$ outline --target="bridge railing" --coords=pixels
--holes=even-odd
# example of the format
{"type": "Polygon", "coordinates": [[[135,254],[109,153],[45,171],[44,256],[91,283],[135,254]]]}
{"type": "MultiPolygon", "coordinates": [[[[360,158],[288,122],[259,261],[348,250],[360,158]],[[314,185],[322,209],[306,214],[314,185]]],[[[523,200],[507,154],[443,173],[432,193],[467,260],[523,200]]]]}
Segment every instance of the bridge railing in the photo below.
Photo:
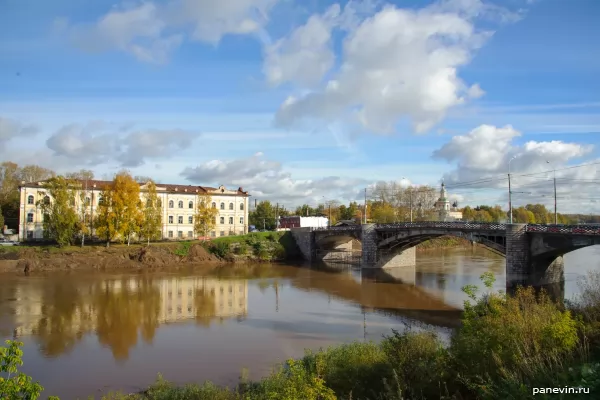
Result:
{"type": "Polygon", "coordinates": [[[527,232],[555,233],[570,234],[596,235],[600,235],[600,226],[592,225],[554,225],[532,224],[528,224],[526,228],[527,232]]]}
{"type": "MultiPolygon", "coordinates": [[[[502,232],[506,230],[508,224],[502,223],[457,222],[429,221],[422,221],[418,222],[406,222],[386,223],[376,224],[376,229],[395,229],[418,228],[459,229],[464,230],[498,231],[502,232]]],[[[526,231],[531,232],[569,234],[600,235],[600,226],[596,225],[557,225],[535,224],[527,224],[526,231]]],[[[339,231],[341,232],[358,231],[362,229],[362,225],[353,225],[349,226],[339,226],[316,228],[312,229],[315,231],[339,231]]]]}

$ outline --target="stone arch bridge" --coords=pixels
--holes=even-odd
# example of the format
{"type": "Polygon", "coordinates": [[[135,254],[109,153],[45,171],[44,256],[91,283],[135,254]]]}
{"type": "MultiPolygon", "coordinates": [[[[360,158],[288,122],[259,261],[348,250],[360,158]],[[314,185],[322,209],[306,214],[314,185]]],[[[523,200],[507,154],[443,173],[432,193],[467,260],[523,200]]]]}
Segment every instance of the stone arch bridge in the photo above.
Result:
{"type": "Polygon", "coordinates": [[[362,268],[390,268],[416,265],[415,245],[430,239],[448,235],[460,237],[479,243],[495,253],[505,256],[507,285],[524,284],[538,285],[559,282],[564,279],[564,270],[563,255],[580,248],[600,244],[600,227],[589,225],[552,225],[452,222],[413,222],[406,223],[368,224],[314,229],[310,228],[293,228],[292,233],[304,257],[311,262],[321,258],[335,258],[335,254],[343,254],[352,249],[352,240],[359,240],[362,246],[361,263],[362,268]]]}

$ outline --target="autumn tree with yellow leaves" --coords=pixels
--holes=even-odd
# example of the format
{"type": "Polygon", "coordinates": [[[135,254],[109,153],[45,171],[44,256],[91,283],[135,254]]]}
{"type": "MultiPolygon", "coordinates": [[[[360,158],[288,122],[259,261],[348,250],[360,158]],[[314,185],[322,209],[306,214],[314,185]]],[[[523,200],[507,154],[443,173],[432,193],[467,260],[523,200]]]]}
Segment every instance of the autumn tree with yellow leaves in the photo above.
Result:
{"type": "Polygon", "coordinates": [[[71,245],[74,241],[77,234],[81,232],[81,227],[75,207],[76,192],[74,187],[75,182],[60,176],[49,179],[44,185],[44,191],[41,193],[43,197],[38,203],[44,217],[43,222],[44,238],[56,241],[59,246],[71,245]]]}
{"type": "Polygon", "coordinates": [[[208,232],[214,229],[216,225],[216,218],[218,214],[218,209],[212,206],[212,197],[207,193],[199,193],[197,197],[197,206],[194,221],[194,229],[196,233],[202,233],[203,238],[204,237],[208,236],[208,232]]]}
{"type": "Polygon", "coordinates": [[[121,241],[127,240],[129,246],[132,236],[139,233],[143,222],[143,216],[140,198],[140,190],[139,185],[128,172],[122,171],[116,175],[113,181],[112,207],[116,220],[116,230],[121,241]]]}

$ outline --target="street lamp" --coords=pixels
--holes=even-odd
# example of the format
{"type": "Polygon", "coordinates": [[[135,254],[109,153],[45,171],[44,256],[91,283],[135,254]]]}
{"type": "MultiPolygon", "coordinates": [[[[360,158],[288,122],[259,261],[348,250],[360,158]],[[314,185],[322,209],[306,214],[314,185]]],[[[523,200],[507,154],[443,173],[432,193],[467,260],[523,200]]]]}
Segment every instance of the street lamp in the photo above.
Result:
{"type": "Polygon", "coordinates": [[[413,213],[412,194],[412,190],[410,187],[410,181],[403,177],[400,183],[400,186],[403,187],[408,190],[410,198],[410,204],[409,202],[410,212],[410,221],[412,224],[413,220],[413,213]]]}
{"type": "Polygon", "coordinates": [[[509,161],[508,164],[508,184],[509,204],[509,221],[511,225],[513,222],[512,201],[511,180],[511,174],[510,165],[512,161],[518,157],[518,155],[514,155],[509,161]]]}
{"type": "Polygon", "coordinates": [[[554,196],[554,224],[556,225],[558,224],[557,217],[557,199],[556,180],[556,170],[555,166],[550,163],[550,161],[546,161],[548,165],[549,164],[552,165],[553,169],[553,176],[554,196]]]}

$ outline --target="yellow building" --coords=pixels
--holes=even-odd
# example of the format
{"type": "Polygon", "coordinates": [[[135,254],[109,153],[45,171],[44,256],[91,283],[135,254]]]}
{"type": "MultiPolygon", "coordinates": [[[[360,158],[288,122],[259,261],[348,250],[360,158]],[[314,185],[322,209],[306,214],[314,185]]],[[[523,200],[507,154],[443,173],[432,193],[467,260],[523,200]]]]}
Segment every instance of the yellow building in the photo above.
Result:
{"type": "MultiPolygon", "coordinates": [[[[157,192],[162,210],[162,238],[171,240],[190,239],[197,237],[194,231],[194,219],[198,194],[209,194],[212,199],[212,206],[218,209],[219,213],[216,219],[215,229],[209,234],[213,237],[248,233],[248,192],[244,192],[242,188],[235,190],[226,189],[223,185],[217,188],[200,186],[164,184],[156,184],[157,192]]],[[[43,216],[40,208],[36,205],[47,196],[44,187],[44,182],[21,183],[20,189],[19,240],[39,240],[43,238],[43,216]]],[[[110,181],[87,180],[81,182],[83,196],[77,195],[74,206],[80,214],[87,214],[93,219],[97,211],[98,203],[103,188],[110,184],[110,181]]],[[[147,189],[147,184],[140,184],[140,197],[142,198],[147,189]]]]}

